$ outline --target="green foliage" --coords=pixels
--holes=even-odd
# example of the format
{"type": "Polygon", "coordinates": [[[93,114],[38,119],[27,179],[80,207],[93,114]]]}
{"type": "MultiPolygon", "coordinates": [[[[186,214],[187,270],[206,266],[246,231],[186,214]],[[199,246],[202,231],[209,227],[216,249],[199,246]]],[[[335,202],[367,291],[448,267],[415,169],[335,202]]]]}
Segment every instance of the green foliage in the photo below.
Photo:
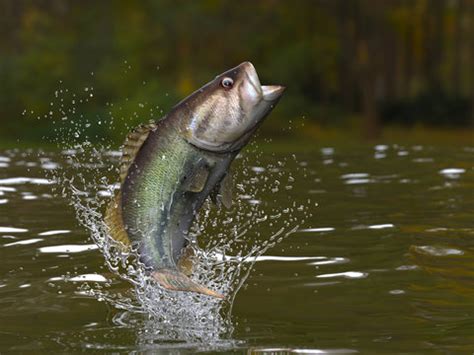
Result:
{"type": "Polygon", "coordinates": [[[231,1],[208,0],[177,3],[171,0],[117,1],[43,1],[20,0],[2,2],[0,8],[4,14],[0,27],[3,36],[0,42],[0,80],[2,92],[0,96],[0,137],[40,140],[51,135],[55,116],[67,116],[74,125],[79,121],[91,122],[89,136],[93,139],[122,137],[126,128],[151,118],[158,118],[174,104],[217,74],[245,60],[255,63],[263,83],[285,84],[288,89],[272,120],[276,126],[291,119],[305,116],[307,120],[323,125],[344,124],[344,117],[361,117],[371,125],[387,122],[414,122],[413,118],[429,124],[456,122],[461,126],[474,123],[474,75],[470,64],[474,59],[474,5],[468,0],[426,2],[422,0],[381,2],[363,0],[231,1]],[[458,97],[462,105],[434,97],[431,92],[444,92],[446,97],[458,97]],[[435,100],[439,110],[434,113],[428,108],[435,100]],[[111,126],[98,124],[113,117],[111,126]],[[446,117],[453,117],[452,121],[439,117],[439,111],[446,117]]]}

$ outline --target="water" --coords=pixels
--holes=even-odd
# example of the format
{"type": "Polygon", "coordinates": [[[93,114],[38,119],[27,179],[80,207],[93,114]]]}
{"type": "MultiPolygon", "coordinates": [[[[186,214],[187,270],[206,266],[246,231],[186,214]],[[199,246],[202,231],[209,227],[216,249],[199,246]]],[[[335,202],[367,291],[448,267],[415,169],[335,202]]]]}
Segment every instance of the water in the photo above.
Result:
{"type": "MultiPolygon", "coordinates": [[[[241,205],[233,215],[242,217],[225,224],[221,223],[232,215],[210,211],[210,218],[201,220],[203,250],[220,251],[215,236],[236,224],[243,225],[245,213],[253,211],[253,227],[241,235],[243,241],[224,251],[229,255],[259,253],[266,240],[283,228],[286,234],[297,226],[296,230],[260,256],[238,264],[246,270],[255,261],[251,273],[237,293],[235,286],[245,273],[227,280],[235,297],[232,304],[213,305],[208,299],[182,295],[166,306],[176,310],[183,301],[191,311],[201,311],[216,321],[203,320],[204,327],[170,319],[164,324],[146,312],[170,315],[166,310],[144,308],[129,282],[112,273],[89,232],[76,218],[76,210],[69,199],[54,195],[52,178],[56,171],[84,172],[73,185],[97,190],[92,199],[81,197],[76,202],[107,200],[111,186],[96,182],[100,170],[112,181],[117,157],[113,152],[100,152],[89,166],[76,165],[76,152],[44,152],[37,150],[13,150],[0,152],[0,350],[75,351],[86,349],[126,351],[137,350],[180,350],[223,351],[249,349],[255,352],[273,351],[378,352],[420,352],[434,350],[445,352],[472,352],[474,341],[474,168],[474,147],[406,146],[396,145],[315,147],[293,159],[291,152],[267,153],[275,149],[265,146],[252,148],[236,163],[248,167],[237,178],[242,190],[237,193],[241,205]],[[287,215],[283,212],[288,206],[294,209],[287,215]]],[[[220,255],[209,253],[203,257],[217,265],[220,255]]],[[[203,280],[213,282],[211,275],[203,280]]]]}

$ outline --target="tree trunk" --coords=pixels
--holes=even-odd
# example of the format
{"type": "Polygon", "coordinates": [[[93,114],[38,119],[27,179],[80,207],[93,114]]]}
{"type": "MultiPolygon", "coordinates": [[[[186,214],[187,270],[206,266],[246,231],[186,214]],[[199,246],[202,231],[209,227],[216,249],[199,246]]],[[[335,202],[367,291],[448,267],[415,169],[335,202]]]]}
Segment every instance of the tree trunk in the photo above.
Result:
{"type": "Polygon", "coordinates": [[[461,66],[461,50],[464,37],[463,34],[462,23],[464,8],[464,0],[460,0],[455,3],[456,8],[454,18],[453,45],[453,53],[451,77],[451,85],[454,96],[460,96],[462,87],[461,82],[460,70],[461,66]]]}
{"type": "MultiPolygon", "coordinates": [[[[469,35],[470,41],[469,48],[470,46],[469,57],[469,64],[474,63],[474,2],[470,1],[469,4],[469,35]]],[[[470,85],[471,107],[471,126],[474,127],[474,71],[471,66],[470,75],[470,85]]]]}

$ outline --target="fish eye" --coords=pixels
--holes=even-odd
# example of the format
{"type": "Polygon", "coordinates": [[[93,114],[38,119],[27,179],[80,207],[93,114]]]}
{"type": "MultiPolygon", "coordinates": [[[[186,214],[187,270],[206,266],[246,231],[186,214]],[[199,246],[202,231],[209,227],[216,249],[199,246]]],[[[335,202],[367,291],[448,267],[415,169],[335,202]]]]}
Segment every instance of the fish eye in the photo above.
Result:
{"type": "Polygon", "coordinates": [[[222,79],[221,84],[224,88],[228,89],[232,88],[234,82],[232,78],[228,77],[226,77],[222,79]]]}

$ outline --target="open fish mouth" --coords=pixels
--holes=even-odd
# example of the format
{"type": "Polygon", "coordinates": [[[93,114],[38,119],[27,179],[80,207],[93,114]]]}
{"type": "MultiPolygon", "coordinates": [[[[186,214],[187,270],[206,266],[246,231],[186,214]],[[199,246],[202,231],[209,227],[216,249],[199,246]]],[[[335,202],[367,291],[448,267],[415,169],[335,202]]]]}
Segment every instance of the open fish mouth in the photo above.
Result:
{"type": "Polygon", "coordinates": [[[286,88],[284,86],[276,85],[268,85],[264,86],[261,86],[262,92],[263,100],[269,102],[277,100],[283,93],[286,88]]]}
{"type": "Polygon", "coordinates": [[[261,94],[264,101],[270,102],[275,101],[280,98],[284,91],[286,87],[279,85],[261,85],[258,75],[255,68],[251,62],[245,62],[241,64],[245,69],[245,72],[250,84],[251,84],[257,93],[261,94]]]}

